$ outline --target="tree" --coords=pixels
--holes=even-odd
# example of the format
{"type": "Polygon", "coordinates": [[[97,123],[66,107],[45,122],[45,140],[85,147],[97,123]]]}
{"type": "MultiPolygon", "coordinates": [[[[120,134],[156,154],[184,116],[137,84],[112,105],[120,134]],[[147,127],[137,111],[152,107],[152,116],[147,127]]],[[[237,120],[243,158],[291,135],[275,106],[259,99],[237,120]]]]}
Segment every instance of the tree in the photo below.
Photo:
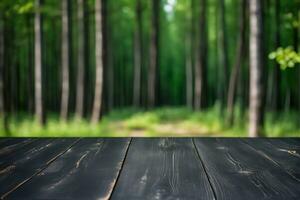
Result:
{"type": "MultiPolygon", "coordinates": [[[[272,98],[273,102],[272,106],[275,111],[279,111],[280,107],[280,87],[281,77],[280,68],[278,64],[276,64],[276,65],[273,69],[273,85],[274,83],[273,90],[273,96],[272,98]]],[[[280,0],[275,0],[275,43],[276,47],[279,47],[281,45],[280,28],[281,30],[280,21],[280,0]]]]}
{"type": "Polygon", "coordinates": [[[27,40],[28,48],[27,57],[28,55],[28,68],[27,77],[28,75],[27,83],[28,103],[28,110],[30,114],[34,114],[34,80],[33,76],[34,72],[34,55],[33,57],[34,48],[32,44],[33,44],[34,36],[33,29],[33,25],[32,21],[33,17],[32,13],[28,13],[26,16],[26,27],[28,30],[27,34],[28,38],[27,40]]]}
{"type": "Polygon", "coordinates": [[[77,0],[77,12],[78,32],[78,40],[77,69],[77,73],[76,94],[76,117],[78,118],[82,118],[84,110],[83,103],[84,105],[84,80],[85,72],[84,68],[85,62],[85,35],[84,37],[85,29],[84,15],[85,7],[85,0],[77,0]]]}
{"type": "Polygon", "coordinates": [[[69,91],[69,74],[70,54],[70,45],[69,41],[70,33],[69,29],[70,25],[69,14],[70,5],[69,4],[69,0],[62,0],[62,78],[61,82],[62,80],[61,107],[60,116],[63,121],[67,120],[68,113],[69,91]]]}
{"type": "Polygon", "coordinates": [[[195,110],[199,110],[203,108],[205,106],[206,90],[206,79],[207,49],[207,37],[206,16],[206,0],[200,0],[200,5],[199,24],[199,28],[200,28],[198,45],[196,51],[197,53],[195,57],[195,81],[194,102],[194,106],[195,110]]]}
{"type": "Polygon", "coordinates": [[[248,3],[250,3],[250,42],[249,40],[250,47],[249,52],[250,50],[250,93],[249,124],[249,137],[256,137],[262,134],[264,114],[263,103],[263,69],[262,54],[263,56],[262,47],[263,43],[262,36],[262,2],[259,0],[252,0],[248,3]]]}
{"type": "Polygon", "coordinates": [[[156,75],[158,66],[159,46],[159,26],[160,0],[153,0],[152,3],[152,12],[151,23],[150,54],[150,61],[148,73],[148,107],[152,109],[155,105],[156,97],[156,75]]]}
{"type": "Polygon", "coordinates": [[[185,59],[186,81],[186,103],[187,107],[192,108],[193,106],[193,72],[192,61],[192,57],[190,53],[192,49],[191,46],[191,34],[187,33],[186,36],[185,44],[186,52],[185,59]]]}
{"type": "Polygon", "coordinates": [[[140,105],[141,95],[141,68],[142,50],[142,46],[141,48],[142,40],[142,7],[141,0],[136,0],[136,22],[134,36],[134,87],[133,85],[134,91],[133,100],[134,106],[139,107],[140,105]]]}
{"type": "Polygon", "coordinates": [[[5,105],[4,88],[4,49],[5,51],[4,42],[4,14],[3,14],[0,9],[0,117],[3,123],[3,126],[5,130],[8,130],[7,126],[6,117],[5,105]]]}
{"type": "Polygon", "coordinates": [[[190,108],[194,107],[193,106],[193,65],[192,61],[193,57],[192,56],[192,52],[194,52],[194,46],[192,40],[194,36],[194,28],[195,30],[194,23],[195,18],[194,9],[194,0],[192,0],[190,4],[191,14],[192,15],[186,14],[187,27],[187,31],[185,35],[185,63],[186,83],[186,106],[190,108]]]}
{"type": "Polygon", "coordinates": [[[43,96],[42,91],[43,87],[42,80],[42,21],[41,10],[42,0],[35,0],[35,18],[34,22],[35,30],[35,112],[36,118],[40,125],[43,125],[45,122],[45,115],[43,107],[43,96]]]}
{"type": "Polygon", "coordinates": [[[242,62],[243,58],[245,55],[246,32],[246,12],[247,4],[246,0],[241,0],[240,7],[240,15],[241,15],[239,23],[239,33],[238,40],[236,48],[236,54],[235,63],[232,69],[229,85],[228,91],[227,102],[227,123],[231,126],[233,125],[234,109],[234,105],[237,86],[238,79],[241,69],[242,62]]]}
{"type": "Polygon", "coordinates": [[[96,63],[96,72],[95,93],[94,102],[93,107],[92,116],[91,120],[93,124],[98,122],[100,118],[102,102],[103,82],[103,41],[102,36],[103,38],[102,22],[103,24],[102,15],[103,11],[102,4],[102,0],[96,0],[95,3],[95,29],[96,39],[95,43],[96,47],[95,51],[96,63]]]}
{"type": "Polygon", "coordinates": [[[220,98],[222,103],[225,98],[226,93],[227,95],[228,85],[228,78],[229,74],[228,65],[228,53],[227,40],[226,27],[226,23],[225,0],[219,0],[218,7],[219,5],[219,10],[220,14],[218,15],[219,17],[219,21],[220,27],[218,32],[219,48],[219,64],[220,70],[219,77],[221,85],[221,91],[220,98]]]}

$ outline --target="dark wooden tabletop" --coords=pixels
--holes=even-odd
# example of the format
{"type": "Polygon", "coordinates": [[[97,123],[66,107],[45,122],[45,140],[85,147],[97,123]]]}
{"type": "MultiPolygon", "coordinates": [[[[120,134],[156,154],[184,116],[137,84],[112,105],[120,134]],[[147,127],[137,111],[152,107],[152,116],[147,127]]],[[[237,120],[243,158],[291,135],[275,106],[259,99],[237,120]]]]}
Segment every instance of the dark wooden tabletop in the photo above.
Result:
{"type": "Polygon", "coordinates": [[[0,199],[78,199],[82,200],[95,199],[139,199],[143,200],[154,199],[203,199],[207,200],[216,199],[235,199],[239,200],[276,199],[281,200],[300,199],[300,139],[242,139],[198,138],[125,138],[56,139],[50,138],[45,139],[23,138],[18,139],[2,138],[0,142],[0,199]]]}

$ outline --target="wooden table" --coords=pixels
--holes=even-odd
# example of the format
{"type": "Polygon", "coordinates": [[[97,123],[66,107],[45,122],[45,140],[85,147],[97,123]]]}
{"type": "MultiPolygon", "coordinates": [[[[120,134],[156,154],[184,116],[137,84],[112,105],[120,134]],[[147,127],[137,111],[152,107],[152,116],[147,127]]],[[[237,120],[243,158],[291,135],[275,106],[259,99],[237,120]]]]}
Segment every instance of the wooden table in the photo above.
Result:
{"type": "Polygon", "coordinates": [[[0,142],[0,195],[2,199],[78,199],[82,200],[89,199],[139,199],[143,200],[154,199],[235,199],[239,200],[276,199],[284,200],[291,199],[300,199],[300,139],[232,139],[210,138],[123,138],[57,139],[50,138],[44,139],[22,138],[18,139],[2,138],[0,142]]]}

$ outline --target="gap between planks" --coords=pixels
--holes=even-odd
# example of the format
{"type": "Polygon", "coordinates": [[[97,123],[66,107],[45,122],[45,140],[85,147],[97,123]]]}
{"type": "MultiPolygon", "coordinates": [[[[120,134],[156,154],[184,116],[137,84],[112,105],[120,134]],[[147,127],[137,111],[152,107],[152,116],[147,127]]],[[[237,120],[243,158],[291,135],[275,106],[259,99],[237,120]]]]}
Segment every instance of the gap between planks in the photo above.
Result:
{"type": "Polygon", "coordinates": [[[18,184],[13,188],[9,191],[4,194],[0,197],[1,200],[4,199],[10,194],[29,181],[33,178],[38,174],[44,170],[52,163],[60,157],[76,144],[82,139],[78,139],[70,145],[63,151],[58,154],[47,162],[46,165],[29,177],[18,184]]]}
{"type": "Polygon", "coordinates": [[[201,164],[203,168],[208,181],[212,190],[214,198],[214,200],[217,200],[217,196],[214,188],[212,184],[212,182],[207,170],[205,165],[200,155],[197,147],[194,141],[195,138],[192,138],[192,142],[197,155],[201,164]]]}
{"type": "Polygon", "coordinates": [[[123,161],[121,165],[121,167],[119,171],[114,185],[113,184],[113,188],[110,194],[107,199],[111,199],[113,193],[118,182],[119,178],[121,174],[126,161],[127,156],[129,151],[129,149],[131,145],[133,138],[130,138],[130,140],[126,150],[125,155],[123,159],[123,161]]]}

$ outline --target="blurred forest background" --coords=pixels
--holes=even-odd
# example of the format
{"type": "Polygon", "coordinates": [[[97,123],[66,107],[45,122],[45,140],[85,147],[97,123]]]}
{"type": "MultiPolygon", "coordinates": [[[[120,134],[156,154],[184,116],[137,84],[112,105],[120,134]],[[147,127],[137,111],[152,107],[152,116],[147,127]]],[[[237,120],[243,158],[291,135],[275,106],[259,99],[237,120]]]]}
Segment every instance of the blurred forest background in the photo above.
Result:
{"type": "Polygon", "coordinates": [[[1,0],[0,5],[0,113],[1,119],[0,136],[248,136],[300,136],[300,19],[300,0],[112,0],[1,0]]]}

